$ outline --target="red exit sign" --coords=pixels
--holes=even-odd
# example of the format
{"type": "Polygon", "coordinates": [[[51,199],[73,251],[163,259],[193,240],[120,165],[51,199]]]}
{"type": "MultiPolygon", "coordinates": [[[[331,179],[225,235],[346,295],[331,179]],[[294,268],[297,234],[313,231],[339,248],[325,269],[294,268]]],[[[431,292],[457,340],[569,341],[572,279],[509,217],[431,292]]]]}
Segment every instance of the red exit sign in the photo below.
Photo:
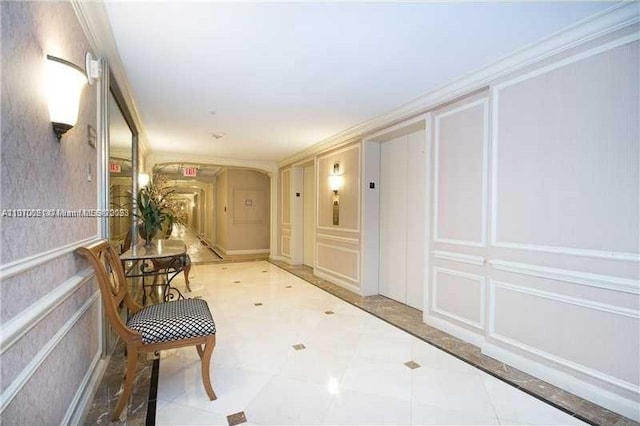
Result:
{"type": "Polygon", "coordinates": [[[186,177],[196,177],[197,175],[197,168],[193,167],[185,167],[183,170],[183,176],[186,177]]]}
{"type": "Polygon", "coordinates": [[[121,171],[121,166],[119,163],[111,162],[109,164],[109,172],[114,173],[120,173],[121,171]]]}

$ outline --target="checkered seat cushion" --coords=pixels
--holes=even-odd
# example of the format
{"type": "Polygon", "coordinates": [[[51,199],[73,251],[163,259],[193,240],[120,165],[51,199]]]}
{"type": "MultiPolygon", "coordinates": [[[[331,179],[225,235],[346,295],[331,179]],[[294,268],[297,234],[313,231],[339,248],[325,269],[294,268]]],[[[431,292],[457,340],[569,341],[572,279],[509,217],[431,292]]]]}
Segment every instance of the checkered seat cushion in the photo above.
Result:
{"type": "Polygon", "coordinates": [[[143,343],[147,344],[171,341],[194,337],[212,335],[216,333],[216,327],[207,303],[201,299],[185,299],[162,303],[145,307],[132,316],[127,322],[127,326],[141,334],[143,343]]]}

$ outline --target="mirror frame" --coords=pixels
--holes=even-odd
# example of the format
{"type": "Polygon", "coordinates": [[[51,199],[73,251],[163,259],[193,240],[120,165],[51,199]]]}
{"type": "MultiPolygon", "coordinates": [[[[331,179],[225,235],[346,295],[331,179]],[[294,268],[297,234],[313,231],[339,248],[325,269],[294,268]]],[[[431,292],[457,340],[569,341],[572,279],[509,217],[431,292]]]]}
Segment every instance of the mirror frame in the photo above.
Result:
{"type": "MultiPolygon", "coordinates": [[[[104,142],[102,146],[102,179],[103,183],[102,188],[103,193],[101,197],[104,208],[109,209],[109,198],[110,178],[108,165],[110,156],[110,141],[109,128],[110,124],[109,109],[109,96],[113,96],[114,100],[131,132],[132,136],[131,160],[132,166],[132,183],[131,187],[132,195],[132,211],[128,212],[132,216],[131,225],[131,229],[132,241],[135,245],[138,237],[137,216],[134,214],[137,206],[138,182],[139,165],[138,144],[139,132],[129,108],[126,102],[121,89],[105,61],[104,66],[110,72],[102,74],[110,76],[107,78],[103,78],[101,89],[105,95],[103,98],[101,115],[104,121],[103,132],[104,142]]],[[[104,217],[101,224],[102,232],[102,237],[108,239],[110,235],[110,230],[109,217],[104,217]]]]}

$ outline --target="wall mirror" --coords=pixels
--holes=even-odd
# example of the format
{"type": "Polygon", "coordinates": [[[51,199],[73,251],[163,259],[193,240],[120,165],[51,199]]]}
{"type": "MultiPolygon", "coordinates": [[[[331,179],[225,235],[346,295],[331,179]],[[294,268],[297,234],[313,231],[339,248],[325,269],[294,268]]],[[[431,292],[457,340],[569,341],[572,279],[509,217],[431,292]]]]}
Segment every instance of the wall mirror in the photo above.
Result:
{"type": "MultiPolygon", "coordinates": [[[[110,72],[107,81],[103,83],[101,102],[102,118],[105,125],[105,143],[102,150],[103,184],[102,203],[109,209],[127,209],[129,214],[125,216],[111,216],[102,220],[103,234],[121,253],[128,249],[124,240],[132,241],[137,240],[135,209],[137,189],[138,161],[138,132],[123,96],[112,74],[110,72]],[[126,238],[130,230],[132,236],[130,240],[126,238]]],[[[118,336],[111,328],[105,317],[102,322],[103,332],[103,356],[111,353],[117,344],[118,336]]],[[[121,315],[126,318],[126,309],[121,311],[121,315]]]]}
{"type": "Polygon", "coordinates": [[[109,221],[109,241],[116,247],[120,247],[121,252],[125,250],[124,243],[127,233],[131,228],[132,221],[133,167],[132,159],[133,135],[111,90],[109,95],[109,157],[108,161],[109,181],[109,209],[126,209],[130,212],[128,216],[110,216],[109,221]]]}

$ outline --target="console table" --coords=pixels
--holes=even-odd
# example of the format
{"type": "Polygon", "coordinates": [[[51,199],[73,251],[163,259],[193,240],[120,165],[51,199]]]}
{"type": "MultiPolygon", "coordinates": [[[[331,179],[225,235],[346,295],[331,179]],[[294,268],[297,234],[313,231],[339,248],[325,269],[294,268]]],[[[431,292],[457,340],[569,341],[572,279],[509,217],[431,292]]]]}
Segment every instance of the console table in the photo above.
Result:
{"type": "Polygon", "coordinates": [[[175,276],[182,272],[187,264],[186,246],[184,241],[176,239],[166,240],[162,239],[154,241],[152,245],[146,246],[142,243],[133,246],[119,257],[127,278],[141,277],[143,293],[142,304],[146,305],[146,287],[162,288],[164,301],[185,298],[178,289],[170,285],[175,276]],[[153,279],[151,284],[146,283],[145,279],[153,279]],[[163,278],[163,282],[159,282],[159,278],[163,278]]]}

